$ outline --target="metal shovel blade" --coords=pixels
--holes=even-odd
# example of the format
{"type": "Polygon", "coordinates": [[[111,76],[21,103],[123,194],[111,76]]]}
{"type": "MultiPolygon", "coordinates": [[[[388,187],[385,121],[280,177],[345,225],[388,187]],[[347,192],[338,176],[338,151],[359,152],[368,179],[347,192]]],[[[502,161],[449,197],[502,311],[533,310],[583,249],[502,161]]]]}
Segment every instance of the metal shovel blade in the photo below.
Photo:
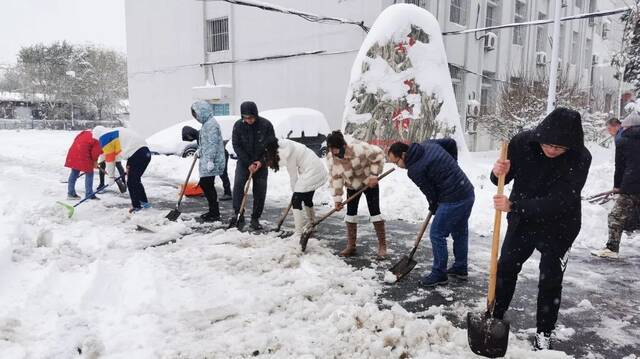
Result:
{"type": "Polygon", "coordinates": [[[177,209],[173,209],[175,210],[170,211],[165,218],[169,219],[171,221],[176,221],[179,217],[181,214],[181,212],[177,209]]]}
{"type": "Polygon", "coordinates": [[[398,281],[404,277],[416,266],[417,262],[411,258],[405,255],[401,260],[389,269],[390,273],[391,272],[396,276],[398,281]]]}
{"type": "Polygon", "coordinates": [[[305,252],[308,242],[312,234],[312,232],[313,228],[306,228],[301,235],[299,243],[300,243],[302,252],[305,252]]]}
{"type": "Polygon", "coordinates": [[[510,326],[509,322],[488,316],[487,313],[473,313],[469,312],[467,316],[468,336],[468,340],[470,348],[475,354],[490,358],[494,358],[503,357],[506,353],[508,345],[509,330],[510,326]]]}
{"type": "Polygon", "coordinates": [[[120,179],[116,179],[115,181],[121,193],[125,193],[127,190],[126,184],[125,184],[121,178],[120,179]]]}
{"type": "Polygon", "coordinates": [[[75,211],[75,207],[72,206],[61,202],[59,201],[55,202],[67,209],[68,213],[68,218],[71,218],[73,215],[75,211]]]}

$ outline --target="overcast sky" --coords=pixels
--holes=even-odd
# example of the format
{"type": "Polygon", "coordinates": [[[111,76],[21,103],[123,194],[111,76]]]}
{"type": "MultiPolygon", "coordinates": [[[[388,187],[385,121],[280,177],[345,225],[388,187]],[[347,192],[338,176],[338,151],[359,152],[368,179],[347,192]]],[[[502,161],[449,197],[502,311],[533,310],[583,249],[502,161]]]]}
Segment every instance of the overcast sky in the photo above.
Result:
{"type": "Polygon", "coordinates": [[[126,48],[124,0],[0,0],[0,12],[2,16],[0,23],[0,64],[15,63],[17,53],[21,47],[43,42],[48,43],[60,40],[83,44],[91,43],[125,52],[126,48]]]}

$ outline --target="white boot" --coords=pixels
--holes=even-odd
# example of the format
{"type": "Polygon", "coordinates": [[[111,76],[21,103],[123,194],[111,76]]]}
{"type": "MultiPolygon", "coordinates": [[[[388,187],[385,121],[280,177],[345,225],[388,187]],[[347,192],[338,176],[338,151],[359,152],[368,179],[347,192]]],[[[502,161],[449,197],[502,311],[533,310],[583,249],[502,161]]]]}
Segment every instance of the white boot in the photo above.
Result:
{"type": "Polygon", "coordinates": [[[295,230],[296,235],[301,235],[304,229],[305,224],[305,220],[304,215],[302,210],[296,209],[292,209],[293,213],[295,230]]]}
{"type": "Polygon", "coordinates": [[[315,219],[316,220],[314,207],[307,207],[305,206],[306,215],[307,215],[308,224],[312,224],[315,223],[315,219]]]}

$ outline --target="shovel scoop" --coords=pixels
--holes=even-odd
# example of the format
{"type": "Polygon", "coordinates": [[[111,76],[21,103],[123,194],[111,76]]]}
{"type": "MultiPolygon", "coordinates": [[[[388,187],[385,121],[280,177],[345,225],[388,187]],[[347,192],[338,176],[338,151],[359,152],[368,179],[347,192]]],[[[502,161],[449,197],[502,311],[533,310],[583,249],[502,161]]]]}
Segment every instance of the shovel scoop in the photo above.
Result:
{"type": "Polygon", "coordinates": [[[413,248],[409,255],[410,256],[403,256],[400,261],[390,268],[389,271],[396,276],[396,282],[403,278],[410,273],[412,269],[416,266],[417,262],[413,258],[415,253],[422,238],[431,219],[432,215],[430,212],[422,225],[418,234],[413,248]]]}

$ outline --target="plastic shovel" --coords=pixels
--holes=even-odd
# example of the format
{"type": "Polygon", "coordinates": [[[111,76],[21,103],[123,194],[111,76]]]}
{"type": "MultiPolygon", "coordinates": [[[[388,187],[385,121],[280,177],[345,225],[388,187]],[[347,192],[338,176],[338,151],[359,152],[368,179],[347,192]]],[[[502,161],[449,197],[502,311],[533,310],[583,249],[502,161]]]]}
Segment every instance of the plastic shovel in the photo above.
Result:
{"type": "MultiPolygon", "coordinates": [[[[338,211],[336,208],[334,208],[318,220],[314,222],[307,225],[301,235],[300,242],[301,247],[303,252],[305,251],[309,239],[314,229],[317,225],[325,220],[333,214],[338,211]]],[[[370,187],[365,186],[359,190],[350,197],[343,202],[342,201],[343,206],[347,204],[360,195],[370,187]]],[[[391,168],[379,176],[377,180],[381,180],[389,174],[395,170],[395,168],[391,168]]]]}
{"type": "Polygon", "coordinates": [[[176,221],[179,217],[181,214],[180,208],[182,199],[183,199],[188,183],[190,177],[198,157],[197,155],[192,156],[194,157],[185,181],[184,185],[180,194],[179,199],[176,205],[176,208],[172,210],[167,214],[165,218],[169,219],[171,221],[176,221]]]}
{"type": "MultiPolygon", "coordinates": [[[[491,358],[503,357],[507,351],[510,323],[504,320],[493,318],[493,313],[495,302],[496,281],[497,273],[497,260],[500,243],[500,231],[502,212],[496,209],[494,219],[494,225],[492,247],[490,265],[490,273],[487,303],[487,311],[483,313],[473,313],[469,312],[467,316],[468,336],[468,342],[471,349],[475,354],[491,358]]],[[[502,195],[504,191],[505,176],[499,176],[498,183],[498,195],[502,195]]],[[[503,143],[501,147],[500,160],[506,160],[507,156],[507,144],[503,143]]]]}
{"type": "Polygon", "coordinates": [[[417,262],[413,258],[414,255],[425,232],[428,225],[432,217],[432,213],[430,211],[422,225],[418,234],[413,248],[408,256],[404,256],[401,260],[389,269],[396,277],[396,281],[398,281],[404,277],[416,266],[417,262]]]}
{"type": "MultiPolygon", "coordinates": [[[[75,212],[75,207],[79,206],[81,204],[90,199],[95,195],[102,192],[107,188],[113,184],[113,183],[112,183],[105,186],[99,190],[92,193],[88,195],[83,199],[74,205],[70,205],[59,201],[55,202],[67,209],[68,213],[68,218],[71,218],[75,212]]],[[[115,183],[119,180],[121,180],[124,176],[123,174],[123,176],[116,178],[116,182],[113,182],[115,183]]]]}

